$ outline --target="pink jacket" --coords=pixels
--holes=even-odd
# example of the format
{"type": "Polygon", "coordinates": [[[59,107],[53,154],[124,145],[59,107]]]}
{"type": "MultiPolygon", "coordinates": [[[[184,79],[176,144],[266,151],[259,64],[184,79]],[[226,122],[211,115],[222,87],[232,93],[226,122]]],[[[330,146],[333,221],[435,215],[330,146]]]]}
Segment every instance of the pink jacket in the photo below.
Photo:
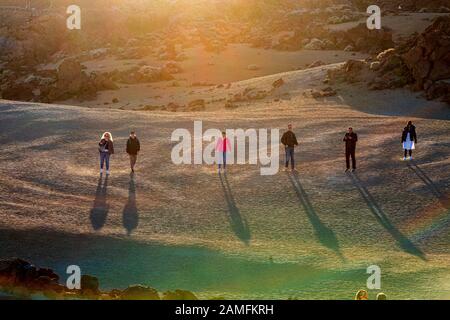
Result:
{"type": "Polygon", "coordinates": [[[231,150],[231,146],[230,142],[228,138],[222,139],[224,138],[220,137],[217,142],[216,147],[216,151],[219,152],[230,152],[231,150]]]}

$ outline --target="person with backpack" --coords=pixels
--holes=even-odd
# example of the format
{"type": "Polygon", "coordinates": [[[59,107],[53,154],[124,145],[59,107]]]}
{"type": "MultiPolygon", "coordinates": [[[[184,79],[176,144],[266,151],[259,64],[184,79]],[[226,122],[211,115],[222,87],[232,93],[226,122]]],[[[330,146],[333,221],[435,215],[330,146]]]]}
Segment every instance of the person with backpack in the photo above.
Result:
{"type": "Polygon", "coordinates": [[[106,163],[106,175],[110,174],[109,168],[110,168],[109,164],[110,156],[115,153],[114,152],[113,140],[112,136],[110,132],[105,132],[102,136],[100,141],[98,145],[98,148],[100,156],[100,174],[103,174],[103,171],[104,163],[106,163]]]}
{"type": "Polygon", "coordinates": [[[136,135],[135,131],[130,131],[130,136],[127,142],[126,147],[126,153],[129,155],[130,161],[131,172],[134,173],[134,169],[137,159],[138,152],[140,151],[140,143],[136,135]]]}

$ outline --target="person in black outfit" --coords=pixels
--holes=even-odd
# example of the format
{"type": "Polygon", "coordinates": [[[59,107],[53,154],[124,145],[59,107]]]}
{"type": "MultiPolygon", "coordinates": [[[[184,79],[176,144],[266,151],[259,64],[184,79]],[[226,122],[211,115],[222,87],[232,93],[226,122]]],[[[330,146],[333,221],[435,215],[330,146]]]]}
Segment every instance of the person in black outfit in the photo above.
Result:
{"type": "Polygon", "coordinates": [[[345,143],[346,168],[345,172],[349,171],[350,169],[350,156],[352,159],[352,172],[356,170],[356,160],[355,158],[356,144],[358,140],[357,134],[355,133],[351,127],[350,127],[345,135],[343,140],[345,143]]]}
{"type": "Polygon", "coordinates": [[[286,156],[285,169],[287,171],[289,163],[289,158],[291,161],[291,165],[292,171],[295,171],[294,152],[294,148],[299,145],[298,144],[296,137],[292,130],[292,126],[290,123],[288,126],[288,131],[286,131],[283,135],[281,139],[281,143],[285,146],[285,152],[286,156]]]}
{"type": "Polygon", "coordinates": [[[135,133],[135,131],[130,131],[130,136],[127,142],[126,149],[128,156],[129,154],[131,171],[134,173],[134,169],[137,159],[137,155],[140,150],[140,143],[135,133]]]}
{"type": "Polygon", "coordinates": [[[411,121],[408,121],[407,125],[404,129],[402,133],[402,146],[404,150],[404,156],[403,160],[407,159],[408,152],[409,154],[409,159],[412,160],[412,150],[415,149],[415,144],[417,144],[417,138],[416,129],[414,125],[413,125],[411,121]]]}

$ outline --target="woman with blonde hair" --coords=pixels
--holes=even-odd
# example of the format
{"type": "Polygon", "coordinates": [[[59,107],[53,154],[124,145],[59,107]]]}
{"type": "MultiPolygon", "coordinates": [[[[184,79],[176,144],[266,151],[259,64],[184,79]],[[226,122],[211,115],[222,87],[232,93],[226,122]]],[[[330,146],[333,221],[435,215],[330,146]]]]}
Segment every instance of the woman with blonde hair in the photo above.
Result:
{"type": "Polygon", "coordinates": [[[109,167],[109,161],[110,155],[114,154],[114,150],[112,134],[109,132],[104,132],[98,145],[99,145],[98,149],[100,154],[100,174],[103,174],[103,168],[105,161],[106,163],[106,174],[108,175],[110,174],[109,167]]]}
{"type": "Polygon", "coordinates": [[[365,290],[362,289],[360,290],[356,293],[355,300],[368,300],[368,292],[365,290]]]}

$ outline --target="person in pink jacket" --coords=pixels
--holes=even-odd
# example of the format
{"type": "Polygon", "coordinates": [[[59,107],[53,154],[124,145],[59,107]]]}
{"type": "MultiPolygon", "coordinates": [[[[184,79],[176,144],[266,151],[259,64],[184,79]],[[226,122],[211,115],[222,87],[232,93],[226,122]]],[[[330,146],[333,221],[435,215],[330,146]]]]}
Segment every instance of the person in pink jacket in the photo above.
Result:
{"type": "Polygon", "coordinates": [[[222,137],[218,139],[216,146],[216,150],[219,154],[218,169],[220,174],[221,169],[221,165],[223,162],[223,172],[225,172],[226,168],[226,154],[231,151],[231,145],[229,140],[226,136],[226,132],[222,132],[222,137]]]}

